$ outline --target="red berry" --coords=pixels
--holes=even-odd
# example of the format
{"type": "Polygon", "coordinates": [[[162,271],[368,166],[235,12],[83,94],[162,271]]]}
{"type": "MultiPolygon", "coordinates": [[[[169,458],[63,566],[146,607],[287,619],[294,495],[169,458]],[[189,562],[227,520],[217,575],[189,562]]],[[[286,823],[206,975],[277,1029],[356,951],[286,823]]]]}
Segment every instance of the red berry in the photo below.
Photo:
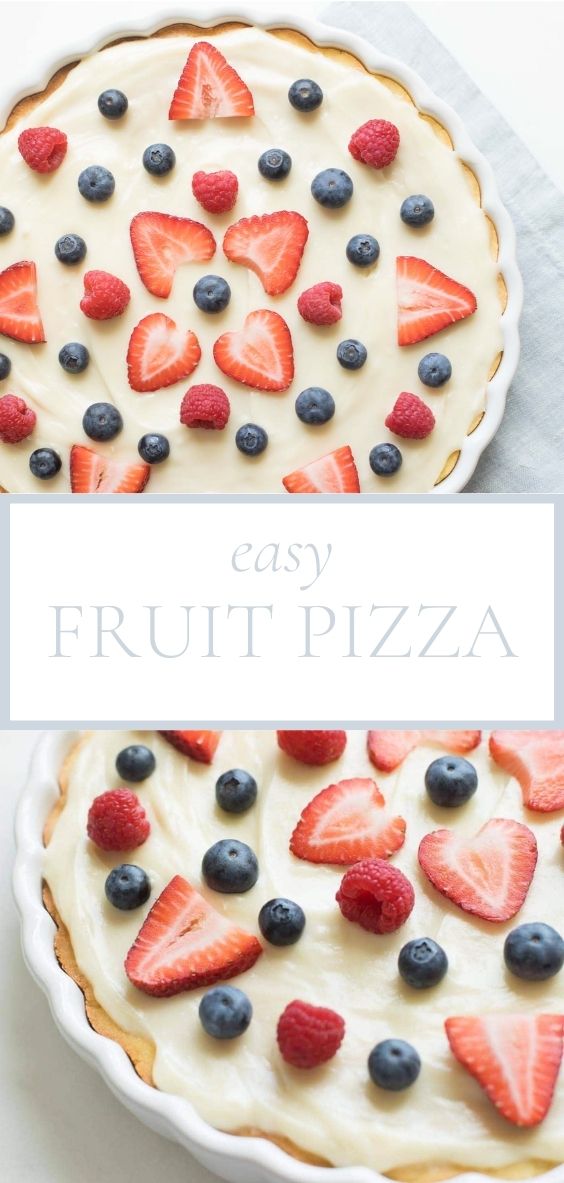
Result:
{"type": "Polygon", "coordinates": [[[391,164],[395,158],[399,147],[400,137],[397,127],[390,121],[375,119],[366,122],[357,129],[351,138],[348,146],[351,154],[355,159],[377,169],[383,168],[391,164]]]}
{"type": "Polygon", "coordinates": [[[222,170],[217,172],[207,173],[200,171],[195,173],[192,180],[192,192],[199,204],[207,211],[211,213],[222,213],[230,211],[234,206],[237,198],[238,190],[238,180],[235,174],[229,170],[222,170]]]}
{"type": "Polygon", "coordinates": [[[93,270],[85,273],[83,278],[85,293],[80,303],[80,307],[84,314],[93,320],[106,320],[111,319],[122,314],[130,301],[130,291],[126,284],[114,275],[100,270],[93,270]]]}
{"type": "Polygon", "coordinates": [[[150,825],[144,809],[135,793],[124,788],[105,792],[94,799],[88,813],[87,828],[88,837],[101,849],[112,851],[129,851],[143,844],[149,836],[150,825]]]}
{"type": "Polygon", "coordinates": [[[341,302],[343,295],[341,286],[330,281],[326,281],[317,284],[303,292],[298,299],[298,310],[305,321],[319,325],[325,325],[335,323],[342,318],[341,302]]]}
{"type": "Polygon", "coordinates": [[[351,867],[343,877],[336,898],[342,913],[346,919],[357,923],[371,933],[383,934],[394,932],[404,924],[413,909],[415,897],[412,885],[403,873],[383,859],[374,858],[362,860],[351,867]]]}
{"type": "Polygon", "coordinates": [[[296,1000],[288,1004],[280,1017],[277,1027],[277,1040],[283,1059],[296,1068],[311,1069],[331,1059],[340,1048],[345,1032],[345,1022],[339,1014],[328,1008],[316,1007],[302,1001],[296,1000]]]}
{"type": "Polygon", "coordinates": [[[6,394],[0,398],[0,440],[4,443],[17,443],[28,437],[34,429],[36,421],[36,414],[25,402],[22,398],[11,394],[6,394]]]}
{"type": "Polygon", "coordinates": [[[24,160],[32,170],[45,174],[55,171],[61,164],[66,154],[67,148],[67,136],[56,128],[46,127],[40,127],[24,130],[18,137],[18,148],[24,160]]]}
{"type": "Polygon", "coordinates": [[[223,430],[228,422],[230,413],[230,403],[227,395],[221,388],[210,384],[201,384],[190,387],[182,399],[180,411],[180,420],[186,427],[223,430]]]}
{"type": "Polygon", "coordinates": [[[402,392],[398,397],[391,411],[385,420],[385,424],[391,432],[403,438],[414,439],[424,439],[430,434],[435,425],[435,418],[431,410],[418,396],[408,392],[402,392]]]}
{"type": "Polygon", "coordinates": [[[324,765],[340,757],[344,751],[347,741],[346,731],[336,730],[279,730],[277,732],[278,746],[289,756],[305,764],[319,766],[324,765]]]}

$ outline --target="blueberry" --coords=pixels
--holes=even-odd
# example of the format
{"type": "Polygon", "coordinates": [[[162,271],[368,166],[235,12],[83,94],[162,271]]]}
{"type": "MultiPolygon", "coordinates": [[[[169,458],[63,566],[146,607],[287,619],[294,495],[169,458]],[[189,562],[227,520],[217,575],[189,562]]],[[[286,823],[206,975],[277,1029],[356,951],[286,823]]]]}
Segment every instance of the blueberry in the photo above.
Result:
{"type": "Polygon", "coordinates": [[[369,461],[372,471],[377,475],[385,477],[393,475],[398,471],[402,464],[402,456],[401,452],[397,446],[391,443],[386,442],[377,445],[372,448],[369,455],[369,461]]]}
{"type": "Polygon", "coordinates": [[[375,237],[369,234],[357,234],[352,237],[347,244],[346,249],[346,255],[348,260],[357,267],[365,268],[370,266],[377,261],[380,253],[380,247],[378,242],[375,237]]]}
{"type": "Polygon", "coordinates": [[[36,450],[30,455],[29,462],[29,466],[33,475],[39,479],[43,480],[47,480],[55,477],[60,470],[62,465],[61,459],[57,452],[51,448],[41,448],[36,450]]]}
{"type": "Polygon", "coordinates": [[[140,866],[125,863],[114,868],[109,874],[105,883],[105,893],[108,900],[112,905],[120,910],[127,911],[137,908],[146,902],[151,892],[151,885],[147,873],[140,866]]]}
{"type": "Polygon", "coordinates": [[[228,306],[231,296],[231,290],[227,281],[220,276],[212,275],[207,275],[198,280],[193,289],[193,298],[198,308],[202,311],[209,313],[217,313],[222,311],[228,306]]]}
{"type": "Polygon", "coordinates": [[[309,387],[302,391],[298,396],[295,403],[296,414],[301,421],[309,425],[320,425],[329,421],[335,413],[335,403],[333,397],[326,389],[315,387],[309,387]]]}
{"type": "Polygon", "coordinates": [[[290,155],[282,149],[273,148],[266,151],[259,157],[258,164],[258,169],[262,176],[270,180],[282,180],[290,173],[292,162],[290,155]]]}
{"type": "Polygon", "coordinates": [[[448,968],[448,959],[443,949],[432,938],[423,938],[410,941],[401,949],[398,960],[398,969],[401,977],[408,985],[418,990],[425,989],[437,985],[444,977],[448,968]]]}
{"type": "Polygon", "coordinates": [[[240,769],[233,769],[221,774],[216,783],[215,790],[216,800],[220,808],[226,812],[236,814],[243,813],[253,805],[257,796],[257,784],[255,778],[249,773],[240,769]]]}
{"type": "Polygon", "coordinates": [[[176,162],[176,157],[173,150],[170,146],[163,143],[157,143],[151,145],[146,148],[143,154],[142,160],[144,168],[151,174],[157,176],[167,175],[174,167],[176,162]]]}
{"type": "Polygon", "coordinates": [[[555,929],[544,923],[525,923],[508,933],[504,946],[504,957],[506,966],[514,975],[525,980],[540,981],[550,978],[559,972],[564,964],[564,941],[555,929]]]}
{"type": "Polygon", "coordinates": [[[264,904],[260,911],[258,919],[259,927],[263,937],[273,945],[281,947],[294,944],[302,936],[306,920],[303,910],[297,903],[285,898],[275,898],[264,904]]]}
{"type": "Polygon", "coordinates": [[[452,367],[448,358],[440,353],[431,353],[424,356],[419,363],[418,370],[418,376],[421,382],[429,387],[436,388],[441,386],[450,379],[452,372],[452,367]]]}
{"type": "Polygon", "coordinates": [[[115,89],[108,89],[100,94],[98,98],[98,107],[101,114],[106,118],[112,120],[116,120],[122,118],[125,114],[128,108],[128,100],[125,94],[119,90],[115,89]]]}
{"type": "Polygon", "coordinates": [[[75,342],[71,342],[63,346],[58,354],[59,363],[66,372],[74,374],[83,372],[87,367],[89,363],[90,357],[88,349],[82,344],[75,342]]]}
{"type": "Polygon", "coordinates": [[[266,431],[261,427],[251,422],[240,427],[236,434],[235,440],[237,448],[246,455],[251,456],[255,456],[261,453],[266,449],[268,442],[268,436],[266,431]]]}
{"type": "Polygon", "coordinates": [[[316,175],[311,184],[311,191],[316,201],[323,206],[330,208],[339,208],[347,204],[353,194],[353,183],[349,175],[342,170],[335,168],[328,168],[316,175]]]}
{"type": "Polygon", "coordinates": [[[81,195],[89,201],[95,203],[106,202],[112,195],[115,188],[115,180],[111,172],[103,166],[93,165],[83,170],[80,174],[78,180],[78,187],[81,195]]]}
{"type": "Polygon", "coordinates": [[[365,364],[367,357],[367,350],[363,343],[355,339],[348,339],[339,343],[337,350],[337,358],[342,367],[348,370],[358,370],[365,364]]]}
{"type": "Polygon", "coordinates": [[[57,240],[54,248],[57,259],[61,262],[67,264],[74,264],[80,262],[84,259],[87,250],[85,241],[77,234],[71,233],[63,236],[57,240]]]}
{"type": "Polygon", "coordinates": [[[154,772],[156,765],[156,759],[150,748],[140,744],[133,744],[123,749],[119,752],[115,762],[118,774],[123,780],[133,783],[142,782],[154,772]]]}
{"type": "Polygon", "coordinates": [[[259,872],[258,862],[256,856],[249,846],[235,839],[223,839],[211,846],[204,856],[202,863],[202,871],[205,882],[213,890],[224,893],[237,893],[249,891],[256,883],[259,872]]]}
{"type": "Polygon", "coordinates": [[[426,225],[431,222],[434,216],[434,207],[432,201],[427,197],[423,195],[412,195],[404,200],[401,207],[400,212],[401,219],[408,225],[415,227],[420,227],[426,225]]]}
{"type": "Polygon", "coordinates": [[[375,1046],[368,1057],[368,1068],[371,1080],[381,1088],[392,1091],[400,1091],[412,1085],[420,1074],[421,1063],[419,1055],[413,1046],[401,1039],[386,1039],[375,1046]]]}
{"type": "Polygon", "coordinates": [[[252,1005],[246,994],[236,987],[225,985],[219,985],[210,990],[202,997],[199,1007],[199,1018],[206,1033],[214,1038],[222,1040],[229,1040],[240,1036],[248,1029],[252,1016],[252,1005]]]}
{"type": "Polygon", "coordinates": [[[0,352],[0,381],[8,377],[11,371],[11,362],[9,358],[5,355],[0,352]]]}
{"type": "Polygon", "coordinates": [[[476,771],[473,765],[463,757],[453,756],[442,756],[431,763],[425,772],[425,786],[432,801],[436,805],[448,808],[457,808],[467,802],[474,794],[478,786],[478,779],[476,771]]]}
{"type": "Polygon", "coordinates": [[[13,213],[8,208],[0,206],[0,237],[7,235],[11,232],[15,224],[15,219],[13,213]]]}
{"type": "Polygon", "coordinates": [[[92,439],[98,441],[107,441],[112,439],[121,432],[123,425],[123,419],[118,409],[111,404],[103,402],[90,404],[84,414],[82,424],[84,432],[92,439]]]}
{"type": "Polygon", "coordinates": [[[321,104],[323,100],[323,92],[320,86],[314,81],[310,79],[299,79],[290,86],[288,93],[288,98],[291,105],[297,110],[304,112],[309,112],[318,108],[321,104]]]}
{"type": "Polygon", "coordinates": [[[163,462],[169,457],[170,451],[170,444],[168,439],[163,435],[156,433],[149,433],[140,438],[138,445],[138,451],[142,459],[149,464],[158,464],[163,462]]]}

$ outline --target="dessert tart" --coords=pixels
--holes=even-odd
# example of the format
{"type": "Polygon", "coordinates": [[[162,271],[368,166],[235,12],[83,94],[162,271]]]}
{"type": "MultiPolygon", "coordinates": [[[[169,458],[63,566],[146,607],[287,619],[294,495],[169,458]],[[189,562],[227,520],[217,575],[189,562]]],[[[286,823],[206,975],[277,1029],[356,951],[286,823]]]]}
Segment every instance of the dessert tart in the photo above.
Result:
{"type": "Polygon", "coordinates": [[[368,1167],[408,1183],[448,1178],[467,1168],[510,1179],[537,1175],[563,1160],[564,1087],[559,1072],[564,1037],[562,912],[564,732],[397,731],[113,732],[85,734],[72,748],[60,772],[61,795],[45,823],[44,902],[56,925],[55,947],[59,965],[81,986],[91,1027],[123,1047],[142,1080],[163,1093],[187,1099],[203,1119],[219,1130],[268,1139],[307,1164],[368,1167]]]}
{"type": "Polygon", "coordinates": [[[511,230],[487,169],[455,122],[470,169],[441,121],[417,107],[407,89],[391,77],[370,72],[351,52],[318,47],[297,31],[228,24],[207,29],[174,25],[148,37],[121,40],[58,72],[43,92],[17,104],[0,139],[0,482],[8,492],[143,492],[428,492],[452,473],[463,451],[467,458],[444,488],[454,490],[466,482],[480,450],[466,438],[479,424],[483,447],[497,426],[516,359],[519,279],[511,253],[511,230]],[[501,265],[498,232],[486,209],[503,222],[506,247],[501,265]],[[517,293],[505,314],[508,292],[500,264],[517,293]]]}

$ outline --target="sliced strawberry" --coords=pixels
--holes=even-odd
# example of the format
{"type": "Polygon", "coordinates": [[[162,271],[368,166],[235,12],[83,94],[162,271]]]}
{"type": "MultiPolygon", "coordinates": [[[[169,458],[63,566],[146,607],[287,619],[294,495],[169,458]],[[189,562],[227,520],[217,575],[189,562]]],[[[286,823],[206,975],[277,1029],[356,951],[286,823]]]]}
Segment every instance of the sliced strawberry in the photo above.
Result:
{"type": "Polygon", "coordinates": [[[205,41],[199,41],[193,45],[175,91],[169,111],[169,119],[174,120],[254,116],[253,98],[249,89],[223,55],[215,46],[205,41]]]}
{"type": "Polygon", "coordinates": [[[370,779],[349,779],[331,785],[316,795],[305,808],[290,840],[290,851],[299,858],[314,863],[351,864],[365,858],[387,858],[404,844],[406,824],[403,818],[390,816],[385,807],[385,800],[375,782],[370,779]]]}
{"type": "Polygon", "coordinates": [[[343,446],[300,469],[294,471],[283,478],[282,482],[288,493],[360,493],[359,474],[349,445],[343,446]]]}
{"type": "Polygon", "coordinates": [[[252,312],[247,316],[242,331],[224,333],[214,344],[213,353],[216,364],[223,373],[247,386],[266,391],[282,391],[288,388],[294,376],[294,360],[292,339],[286,321],[277,313],[266,309],[252,312]]]}
{"type": "Polygon", "coordinates": [[[564,1015],[528,1013],[454,1017],[446,1020],[445,1027],[450,1046],[456,1058],[478,1082],[503,1117],[519,1127],[535,1127],[545,1118],[550,1108],[562,1058],[564,1037],[564,1015]]]}
{"type": "Polygon", "coordinates": [[[130,228],[131,241],[136,264],[141,280],[151,294],[163,298],[170,296],[176,270],[182,264],[195,261],[201,262],[211,259],[217,248],[212,232],[202,224],[191,219],[155,212],[144,212],[136,215],[132,220],[130,228]]]}
{"type": "Polygon", "coordinates": [[[112,460],[83,445],[72,445],[70,458],[71,493],[129,493],[134,494],[142,492],[149,480],[151,470],[149,465],[143,462],[129,464],[112,460]]]}
{"type": "Polygon", "coordinates": [[[234,977],[250,968],[262,952],[262,946],[256,937],[235,925],[217,911],[181,875],[176,875],[157,899],[146,918],[134,943],[127,955],[125,969],[127,976],[134,986],[152,996],[165,997],[234,977]]]}
{"type": "Polygon", "coordinates": [[[422,259],[407,256],[397,258],[398,340],[400,346],[418,342],[467,317],[477,310],[477,302],[475,296],[468,288],[443,273],[422,259]]]}
{"type": "Polygon", "coordinates": [[[199,762],[208,764],[212,763],[222,732],[209,730],[191,731],[169,730],[171,731],[160,731],[161,735],[180,752],[199,762]]]}
{"type": "Polygon", "coordinates": [[[37,280],[35,262],[22,261],[13,264],[0,273],[0,334],[27,343],[38,343],[46,340],[37,301],[37,280]]]}
{"type": "Polygon", "coordinates": [[[179,330],[174,321],[162,313],[152,313],[143,318],[133,330],[129,343],[127,356],[128,378],[131,388],[138,392],[154,391],[171,385],[190,375],[200,360],[201,352],[198,340],[193,332],[179,330]]]}
{"type": "Polygon", "coordinates": [[[271,295],[283,293],[291,286],[297,274],[309,232],[307,220],[300,214],[295,212],[282,211],[242,219],[227,229],[223,242],[223,250],[228,260],[246,266],[257,274],[266,292],[271,295]]]}
{"type": "Polygon", "coordinates": [[[507,731],[501,730],[492,732],[489,743],[490,753],[498,765],[517,779],[522,790],[524,804],[530,809],[541,812],[550,812],[564,809],[564,731],[541,732],[535,731],[507,731]]]}
{"type": "Polygon", "coordinates": [[[481,731],[415,730],[408,731],[396,730],[373,730],[368,732],[367,742],[369,758],[375,767],[381,771],[389,772],[399,766],[411,751],[421,744],[434,746],[438,745],[458,754],[464,754],[474,749],[481,741],[481,731]]]}
{"type": "Polygon", "coordinates": [[[536,838],[530,829],[521,823],[503,818],[494,818],[485,824],[474,837],[466,838],[447,829],[438,830],[425,836],[420,844],[418,857],[422,869],[435,888],[465,911],[493,922],[503,922],[514,916],[523,904],[534,875],[538,854],[536,838]]]}

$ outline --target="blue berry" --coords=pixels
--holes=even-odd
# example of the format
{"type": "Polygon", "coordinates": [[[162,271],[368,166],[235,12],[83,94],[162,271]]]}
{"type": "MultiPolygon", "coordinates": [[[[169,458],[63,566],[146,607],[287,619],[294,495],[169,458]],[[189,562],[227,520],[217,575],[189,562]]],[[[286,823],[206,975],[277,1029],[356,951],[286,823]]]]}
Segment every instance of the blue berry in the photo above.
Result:
{"type": "Polygon", "coordinates": [[[237,448],[244,454],[250,456],[255,456],[260,454],[266,449],[268,442],[268,436],[266,431],[261,427],[251,422],[240,427],[236,434],[235,440],[237,448]]]}
{"type": "Polygon", "coordinates": [[[90,357],[88,349],[82,344],[75,342],[71,342],[63,346],[60,351],[58,357],[59,363],[66,372],[74,374],[83,372],[87,367],[89,363],[90,357]]]}
{"type": "Polygon", "coordinates": [[[271,180],[281,180],[288,176],[292,166],[292,161],[290,156],[285,150],[274,148],[266,151],[259,157],[258,164],[259,171],[264,178],[271,180]]]}
{"type": "Polygon", "coordinates": [[[367,350],[363,343],[355,339],[348,339],[339,343],[337,350],[337,358],[341,366],[348,370],[358,370],[365,364],[367,357],[367,350]]]}
{"type": "Polygon", "coordinates": [[[15,224],[15,219],[13,213],[8,208],[0,206],[0,237],[7,235],[11,232],[15,224]]]}
{"type": "Polygon", "coordinates": [[[82,424],[84,432],[92,439],[98,441],[107,441],[112,439],[121,432],[123,425],[123,419],[118,409],[111,404],[104,402],[89,405],[83,416],[82,424]]]}
{"type": "Polygon", "coordinates": [[[409,941],[401,950],[398,959],[398,970],[404,982],[415,989],[421,990],[437,985],[444,977],[448,968],[448,960],[446,954],[440,945],[430,938],[422,938],[409,941]]]}
{"type": "Polygon", "coordinates": [[[260,911],[258,919],[259,927],[263,937],[273,945],[281,947],[295,944],[303,933],[306,921],[305,915],[301,907],[296,903],[286,898],[275,898],[264,904],[260,911]]]}
{"type": "Polygon", "coordinates": [[[514,975],[525,980],[538,981],[549,979],[558,973],[564,964],[564,941],[557,931],[546,923],[525,923],[511,931],[505,940],[504,949],[504,957],[506,966],[514,975]]]}
{"type": "Polygon", "coordinates": [[[448,808],[457,808],[467,802],[476,792],[478,785],[478,778],[474,766],[464,758],[452,755],[440,757],[431,763],[425,772],[425,787],[432,801],[436,805],[448,808]]]}
{"type": "Polygon", "coordinates": [[[81,194],[84,198],[93,203],[99,203],[107,201],[113,194],[115,187],[115,180],[111,172],[103,166],[93,165],[83,170],[80,174],[78,180],[78,187],[81,194]]]}
{"type": "Polygon", "coordinates": [[[358,267],[365,268],[370,266],[377,261],[380,253],[380,247],[378,242],[375,237],[369,234],[357,234],[352,237],[347,244],[346,251],[347,260],[358,267]]]}
{"type": "Polygon", "coordinates": [[[418,370],[418,376],[421,382],[429,387],[436,388],[441,386],[450,379],[452,372],[452,367],[448,358],[440,353],[431,353],[424,356],[419,363],[418,370]]]}
{"type": "Polygon", "coordinates": [[[193,298],[198,308],[202,311],[209,313],[218,313],[222,311],[228,306],[231,296],[231,290],[227,281],[220,276],[212,275],[207,275],[198,280],[193,289],[193,298]]]}
{"type": "Polygon", "coordinates": [[[353,193],[353,182],[348,174],[342,170],[335,168],[328,168],[316,175],[311,184],[311,191],[316,201],[324,207],[333,208],[339,208],[347,204],[353,193]]]}
{"type": "Polygon", "coordinates": [[[106,118],[112,120],[116,120],[122,118],[125,114],[128,108],[128,100],[125,94],[119,90],[115,89],[108,89],[100,94],[98,98],[98,107],[101,114],[106,118]]]}
{"type": "Polygon", "coordinates": [[[169,145],[162,143],[157,143],[148,146],[143,153],[142,162],[145,169],[151,174],[157,176],[167,175],[174,167],[176,162],[176,156],[173,150],[169,145]]]}
{"type": "Polygon", "coordinates": [[[205,882],[213,890],[224,893],[237,893],[249,891],[256,883],[259,872],[258,860],[250,847],[244,843],[234,839],[223,839],[211,846],[204,856],[202,863],[202,871],[205,882]]]}
{"type": "Polygon", "coordinates": [[[84,259],[87,250],[85,241],[77,234],[71,233],[63,236],[57,240],[54,248],[57,259],[64,264],[74,264],[80,262],[84,259]]]}
{"type": "Polygon", "coordinates": [[[335,403],[333,397],[326,389],[315,387],[310,387],[302,391],[298,396],[295,403],[296,414],[301,421],[309,425],[320,425],[329,421],[335,413],[335,403]]]}
{"type": "Polygon", "coordinates": [[[290,86],[288,93],[288,98],[291,105],[297,110],[303,112],[309,112],[318,108],[321,104],[323,100],[323,92],[320,86],[314,81],[310,79],[299,79],[290,86]]]}
{"type": "Polygon", "coordinates": [[[29,460],[29,466],[33,475],[39,479],[43,480],[47,480],[55,477],[60,470],[62,465],[61,459],[57,452],[51,448],[40,448],[31,453],[29,460]]]}
{"type": "Polygon", "coordinates": [[[252,1005],[246,994],[236,987],[225,985],[219,985],[210,990],[202,997],[199,1007],[199,1018],[206,1033],[214,1038],[222,1040],[229,1040],[241,1036],[248,1028],[252,1018],[252,1005]]]}
{"type": "Polygon", "coordinates": [[[401,452],[397,446],[391,443],[386,442],[375,446],[371,449],[369,456],[369,463],[372,470],[376,475],[385,477],[394,475],[398,471],[402,464],[402,456],[401,452]]]}
{"type": "Polygon", "coordinates": [[[419,1055],[413,1046],[401,1039],[386,1039],[375,1046],[368,1057],[368,1069],[372,1081],[381,1088],[391,1091],[400,1091],[412,1085],[420,1074],[421,1063],[419,1055]]]}
{"type": "Polygon", "coordinates": [[[220,775],[216,783],[215,790],[216,800],[220,808],[226,812],[236,814],[243,813],[253,805],[257,796],[257,782],[251,774],[241,769],[232,769],[220,775]]]}
{"type": "Polygon", "coordinates": [[[154,772],[156,765],[156,760],[152,751],[147,746],[139,744],[133,744],[121,750],[116,758],[116,769],[121,779],[133,783],[137,783],[145,780],[154,772]]]}
{"type": "Polygon", "coordinates": [[[153,464],[158,464],[163,462],[169,457],[170,451],[170,444],[168,439],[163,435],[156,433],[147,433],[139,440],[138,447],[138,451],[141,457],[146,463],[153,464]]]}
{"type": "Polygon", "coordinates": [[[413,227],[419,227],[424,226],[431,222],[434,216],[434,207],[432,201],[427,197],[423,195],[412,195],[403,201],[400,211],[400,216],[404,223],[413,227]]]}
{"type": "Polygon", "coordinates": [[[127,911],[137,908],[146,902],[150,895],[151,887],[149,878],[145,870],[134,864],[125,863],[114,868],[109,874],[105,883],[105,893],[108,900],[112,905],[120,910],[127,911]]]}
{"type": "Polygon", "coordinates": [[[11,371],[11,362],[9,358],[4,354],[0,353],[0,380],[3,380],[8,377],[11,371]]]}

